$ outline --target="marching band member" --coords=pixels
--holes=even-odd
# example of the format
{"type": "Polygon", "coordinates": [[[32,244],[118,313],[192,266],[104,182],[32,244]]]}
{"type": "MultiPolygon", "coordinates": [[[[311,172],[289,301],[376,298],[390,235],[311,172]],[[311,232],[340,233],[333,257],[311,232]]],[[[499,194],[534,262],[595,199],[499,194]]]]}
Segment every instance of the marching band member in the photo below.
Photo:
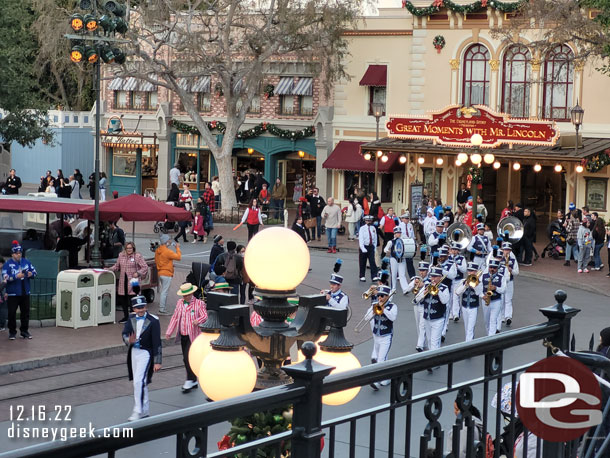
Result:
{"type": "Polygon", "coordinates": [[[467,271],[467,262],[464,256],[460,255],[460,245],[456,242],[452,242],[449,251],[450,255],[450,259],[452,259],[456,267],[456,276],[453,278],[451,287],[452,297],[451,303],[452,305],[452,309],[450,313],[450,320],[452,316],[455,322],[459,321],[461,310],[459,298],[457,296],[456,289],[464,278],[467,271]]]}
{"type": "Polygon", "coordinates": [[[406,266],[404,256],[404,243],[401,237],[402,235],[401,227],[397,226],[393,228],[394,234],[394,238],[387,242],[384,251],[390,258],[391,288],[397,290],[397,283],[399,280],[404,295],[407,293],[408,282],[406,278],[406,266]]]}
{"type": "Polygon", "coordinates": [[[430,279],[416,296],[415,301],[423,304],[423,323],[428,342],[428,349],[433,350],[440,348],[442,331],[445,321],[446,310],[450,295],[449,288],[441,282],[442,272],[442,268],[437,266],[430,269],[430,279]],[[437,288],[437,294],[433,294],[435,288],[437,288]]]}
{"type": "MultiPolygon", "coordinates": [[[[377,300],[371,306],[367,312],[372,314],[372,318],[370,322],[373,335],[373,349],[371,357],[372,363],[382,362],[387,360],[387,356],[391,347],[393,332],[393,324],[397,317],[398,311],[398,306],[390,301],[391,288],[388,286],[383,285],[378,287],[377,294],[377,300]],[[377,315],[374,311],[375,305],[383,305],[383,313],[377,315]]],[[[381,382],[370,384],[375,391],[379,390],[379,385],[384,386],[389,385],[390,379],[381,382]]]]}
{"type": "Polygon", "coordinates": [[[373,215],[366,215],[364,218],[366,225],[360,228],[358,235],[359,243],[359,277],[362,282],[366,281],[365,274],[367,260],[368,260],[371,272],[371,278],[377,277],[378,269],[375,260],[375,253],[377,245],[377,229],[371,225],[374,219],[373,215]]]}
{"type": "Polygon", "coordinates": [[[435,232],[432,232],[428,238],[428,245],[431,249],[431,253],[433,254],[438,251],[441,246],[445,243],[447,234],[444,231],[445,228],[442,220],[436,222],[436,228],[435,232]]]}
{"type": "Polygon", "coordinates": [[[337,259],[329,281],[329,290],[325,291],[321,291],[321,294],[325,294],[328,306],[334,307],[341,310],[347,309],[349,303],[349,299],[346,293],[341,290],[341,285],[343,281],[343,277],[338,273],[342,265],[342,259],[337,259]]]}
{"type": "MultiPolygon", "coordinates": [[[[403,239],[410,239],[414,241],[416,240],[415,234],[413,226],[410,221],[410,215],[408,211],[400,217],[401,221],[399,225],[403,239]]],[[[415,275],[415,270],[412,258],[407,258],[405,259],[407,271],[410,279],[415,275]]]]}
{"type": "MultiPolygon", "coordinates": [[[[439,264],[443,270],[443,275],[444,279],[443,282],[448,288],[450,292],[452,287],[453,280],[457,275],[457,268],[453,260],[449,258],[449,245],[444,245],[438,250],[439,258],[439,264]]],[[[447,303],[445,321],[442,333],[441,341],[444,342],[448,326],[449,317],[452,311],[452,302],[453,296],[452,292],[447,303]]]]}
{"type": "MultiPolygon", "coordinates": [[[[420,261],[418,267],[418,276],[414,276],[411,280],[407,288],[407,292],[413,291],[416,296],[425,287],[425,283],[429,281],[428,275],[430,266],[428,262],[420,261]]],[[[424,350],[426,339],[425,331],[422,327],[423,321],[423,304],[417,302],[412,300],[415,319],[416,328],[418,336],[416,347],[416,351],[420,352],[424,350]]]]}
{"type": "Polygon", "coordinates": [[[489,337],[499,332],[497,329],[497,320],[501,311],[502,301],[502,297],[506,288],[506,278],[498,273],[499,262],[494,259],[489,263],[487,272],[483,274],[481,281],[483,287],[482,296],[485,306],[483,310],[486,329],[489,337]]]}
{"type": "Polygon", "coordinates": [[[504,318],[508,327],[512,324],[513,306],[514,282],[514,276],[519,275],[519,266],[516,257],[512,252],[512,244],[509,242],[502,243],[503,259],[501,266],[501,270],[503,271],[504,275],[508,274],[507,276],[506,291],[503,296],[504,306],[504,314],[500,316],[500,322],[504,318]]]}
{"type": "Polygon", "coordinates": [[[490,240],[484,234],[485,230],[485,226],[482,222],[476,225],[477,234],[473,236],[472,240],[468,247],[468,251],[472,253],[474,256],[473,262],[481,266],[485,261],[486,256],[490,253],[492,249],[490,240]]]}
{"type": "Polygon", "coordinates": [[[456,288],[455,293],[460,305],[461,305],[465,331],[465,342],[473,340],[479,306],[480,304],[480,297],[483,293],[483,285],[479,275],[477,285],[473,287],[468,283],[469,277],[477,275],[479,267],[476,263],[470,262],[467,266],[467,271],[468,277],[462,280],[456,288]]]}

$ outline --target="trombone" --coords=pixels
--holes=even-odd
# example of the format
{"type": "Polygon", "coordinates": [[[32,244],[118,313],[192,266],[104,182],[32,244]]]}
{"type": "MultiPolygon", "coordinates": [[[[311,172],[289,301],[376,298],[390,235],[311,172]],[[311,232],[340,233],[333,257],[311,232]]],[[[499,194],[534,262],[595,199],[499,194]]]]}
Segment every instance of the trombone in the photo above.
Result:
{"type": "Polygon", "coordinates": [[[474,274],[469,274],[464,281],[464,283],[468,285],[469,287],[474,288],[478,285],[480,281],[480,277],[483,272],[482,268],[474,274]]]}
{"type": "Polygon", "coordinates": [[[366,300],[370,299],[371,296],[377,294],[377,285],[371,285],[368,290],[363,293],[362,296],[363,299],[366,300]]]}
{"type": "Polygon", "coordinates": [[[437,284],[434,284],[430,283],[424,290],[420,291],[416,297],[414,298],[414,302],[417,303],[421,302],[428,294],[435,296],[439,294],[439,285],[444,281],[447,276],[448,275],[444,275],[437,284]]]}
{"type": "Polygon", "coordinates": [[[355,333],[360,333],[369,322],[376,316],[381,316],[384,312],[385,306],[390,300],[394,295],[396,291],[393,289],[389,296],[384,297],[380,299],[378,303],[374,304],[373,307],[366,312],[363,317],[357,324],[354,329],[355,333]]]}

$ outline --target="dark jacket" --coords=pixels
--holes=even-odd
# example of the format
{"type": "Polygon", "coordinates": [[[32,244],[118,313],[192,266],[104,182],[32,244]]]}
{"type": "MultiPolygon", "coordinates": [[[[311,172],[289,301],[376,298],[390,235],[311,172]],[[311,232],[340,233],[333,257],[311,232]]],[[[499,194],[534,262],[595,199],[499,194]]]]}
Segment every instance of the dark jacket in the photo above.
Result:
{"type": "MultiPolygon", "coordinates": [[[[145,320],[138,342],[140,348],[148,351],[151,355],[147,369],[147,383],[151,382],[154,364],[162,364],[162,353],[161,332],[160,323],[157,317],[147,312],[145,320]]],[[[136,326],[136,314],[132,314],[129,319],[125,324],[122,333],[124,343],[129,346],[127,358],[129,380],[133,380],[133,371],[131,359],[131,353],[133,346],[128,343],[129,335],[135,332],[136,326]]]]}
{"type": "MultiPolygon", "coordinates": [[[[244,267],[244,261],[242,256],[237,254],[234,250],[230,252],[225,252],[219,255],[216,261],[216,265],[221,265],[226,267],[225,264],[227,257],[231,254],[235,256],[236,264],[236,270],[238,274],[243,271],[244,267]]],[[[236,279],[227,279],[228,284],[237,284],[241,283],[241,277],[236,279]]],[[[224,275],[226,276],[226,271],[224,275]]]]}
{"type": "Polygon", "coordinates": [[[526,217],[523,223],[524,223],[524,237],[530,239],[528,240],[534,241],[536,232],[536,221],[534,215],[529,215],[531,216],[526,217]]]}
{"type": "Polygon", "coordinates": [[[59,240],[56,246],[56,251],[66,250],[69,254],[68,261],[68,266],[70,269],[78,267],[78,255],[81,246],[87,243],[88,239],[82,239],[72,236],[68,236],[63,238],[59,240]]]}
{"type": "Polygon", "coordinates": [[[13,177],[9,176],[6,181],[5,186],[6,190],[6,194],[18,194],[19,192],[19,188],[21,188],[22,184],[20,178],[17,176],[13,177]]]}
{"type": "Polygon", "coordinates": [[[518,209],[520,210],[514,211],[513,216],[517,217],[520,221],[524,222],[524,218],[525,218],[523,209],[522,208],[518,209]]]}
{"type": "Polygon", "coordinates": [[[180,193],[178,188],[176,184],[174,183],[173,182],[170,191],[168,195],[167,202],[177,202],[179,201],[180,193]]]}
{"type": "Polygon", "coordinates": [[[470,191],[467,189],[462,190],[460,189],[457,194],[457,198],[456,199],[458,204],[465,204],[468,200],[468,199],[471,195],[470,191]]]}
{"type": "Polygon", "coordinates": [[[307,199],[310,204],[311,208],[311,215],[314,217],[321,216],[323,210],[326,204],[324,199],[320,195],[316,196],[308,195],[307,199]]]}
{"type": "Polygon", "coordinates": [[[307,242],[307,238],[304,226],[299,226],[295,221],[292,226],[292,230],[294,231],[302,237],[305,242],[307,242]]]}
{"type": "Polygon", "coordinates": [[[215,259],[225,251],[223,246],[217,243],[214,243],[210,251],[209,264],[213,266],[215,259]]]}

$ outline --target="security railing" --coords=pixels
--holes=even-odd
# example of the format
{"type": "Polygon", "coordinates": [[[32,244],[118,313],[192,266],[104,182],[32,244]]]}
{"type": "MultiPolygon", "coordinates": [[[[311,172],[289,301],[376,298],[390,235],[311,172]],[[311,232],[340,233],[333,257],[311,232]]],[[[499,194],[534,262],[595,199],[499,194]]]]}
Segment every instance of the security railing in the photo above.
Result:
{"type": "MultiPolygon", "coordinates": [[[[166,437],[176,437],[176,457],[256,457],[259,449],[267,450],[265,456],[284,457],[286,441],[291,441],[291,458],[380,456],[457,457],[513,456],[514,446],[522,427],[517,428],[515,395],[518,375],[530,365],[507,367],[513,351],[523,351],[528,343],[543,342],[549,356],[558,349],[569,351],[570,319],[580,311],[563,305],[565,293],[557,292],[557,305],[541,309],[546,322],[434,350],[398,358],[327,377],[329,369],[309,361],[285,368],[294,381],[291,385],[273,388],[230,399],[162,414],[133,423],[133,438],[96,438],[41,444],[5,454],[0,456],[41,457],[56,457],[91,456],[103,453],[112,458],[117,450],[166,437]],[[241,417],[287,405],[293,405],[292,429],[220,451],[215,446],[220,437],[209,435],[210,428],[241,417]],[[384,380],[391,380],[388,402],[340,417],[322,421],[322,396],[384,380]],[[451,428],[453,438],[445,443],[445,434],[439,420],[445,403],[455,402],[456,417],[451,428]],[[458,381],[454,366],[464,362],[473,366],[483,362],[480,374],[469,380],[458,381]],[[439,365],[446,374],[445,382],[414,376],[427,371],[438,370],[439,365]],[[479,424],[475,423],[475,398],[481,401],[482,413],[479,424]],[[498,394],[496,414],[490,412],[489,405],[494,391],[498,394]],[[423,406],[424,421],[421,416],[416,406],[423,406]],[[507,426],[502,426],[503,415],[507,426]]],[[[602,443],[609,442],[598,431],[586,440],[563,443],[546,442],[532,436],[524,429],[518,450],[524,450],[522,456],[538,456],[549,458],[585,456],[598,457],[605,456],[602,443]]]]}

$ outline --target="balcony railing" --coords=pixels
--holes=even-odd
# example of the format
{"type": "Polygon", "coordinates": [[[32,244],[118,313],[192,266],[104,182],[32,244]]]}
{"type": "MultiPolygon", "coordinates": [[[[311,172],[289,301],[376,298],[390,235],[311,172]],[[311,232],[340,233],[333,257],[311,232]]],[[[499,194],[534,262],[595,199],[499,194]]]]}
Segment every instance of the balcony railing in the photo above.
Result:
{"type": "MultiPolygon", "coordinates": [[[[378,452],[383,449],[383,456],[446,456],[446,450],[452,450],[454,457],[460,456],[460,430],[466,428],[466,444],[462,446],[468,457],[486,457],[487,440],[475,440],[471,408],[474,398],[482,404],[483,439],[487,431],[494,440],[494,456],[513,456],[513,444],[515,440],[515,394],[518,374],[526,369],[530,364],[508,367],[513,352],[524,352],[524,345],[545,341],[550,356],[552,347],[569,351],[570,321],[579,310],[564,306],[565,293],[557,292],[557,305],[540,309],[548,321],[538,324],[434,350],[398,358],[323,378],[324,370],[305,363],[287,370],[295,382],[290,385],[268,389],[232,399],[184,409],[148,418],[133,424],[133,438],[95,438],[42,444],[11,452],[5,456],[36,457],[57,457],[90,456],[104,453],[111,457],[118,450],[166,437],[176,436],[176,457],[212,457],[257,456],[257,450],[264,447],[280,458],[284,441],[291,440],[291,458],[320,457],[320,439],[325,436],[324,457],[382,456],[378,452]],[[258,412],[293,404],[292,430],[217,452],[215,444],[222,438],[208,435],[212,426],[258,412]],[[391,383],[389,398],[374,407],[322,422],[322,395],[389,379],[391,383]],[[504,429],[499,407],[493,415],[488,407],[494,392],[501,393],[506,381],[511,385],[511,412],[505,415],[510,425],[504,429]],[[452,444],[444,443],[444,432],[439,421],[443,408],[451,410],[455,399],[459,411],[452,429],[453,437],[452,444]],[[441,366],[447,375],[441,385],[435,377],[433,389],[429,379],[413,375],[441,366]],[[474,379],[457,381],[454,365],[467,362],[474,379]],[[477,377],[473,370],[482,362],[481,372],[477,377]],[[423,407],[425,421],[416,407],[423,407]],[[195,452],[188,444],[196,443],[195,452]],[[477,388],[477,396],[473,396],[473,388],[477,388]]],[[[537,456],[546,458],[566,458],[575,456],[600,457],[604,437],[597,431],[585,446],[577,440],[566,443],[552,443],[525,436],[524,456],[536,446],[537,456]]]]}

